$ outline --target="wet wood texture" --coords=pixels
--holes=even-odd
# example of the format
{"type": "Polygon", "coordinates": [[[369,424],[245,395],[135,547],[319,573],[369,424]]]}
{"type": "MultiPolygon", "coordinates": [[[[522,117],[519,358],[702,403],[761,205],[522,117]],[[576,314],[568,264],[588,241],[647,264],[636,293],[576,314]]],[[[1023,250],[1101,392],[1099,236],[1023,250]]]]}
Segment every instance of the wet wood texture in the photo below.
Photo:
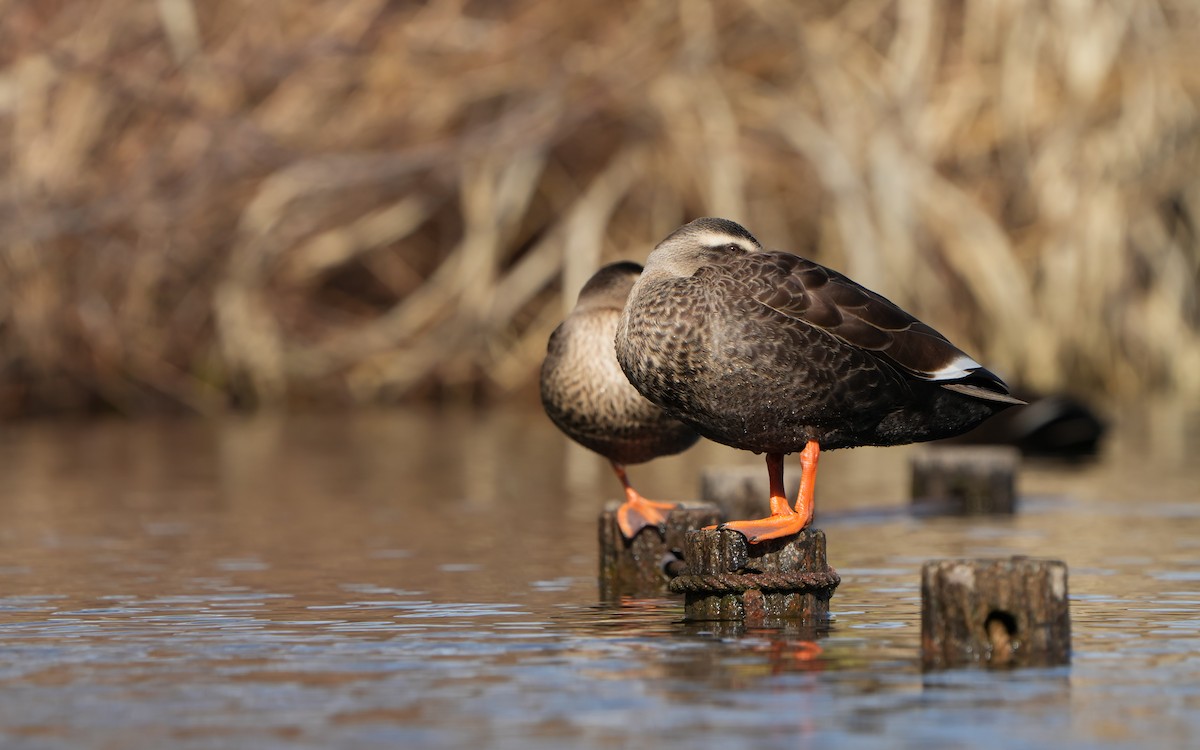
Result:
{"type": "Polygon", "coordinates": [[[984,560],[942,560],[926,562],[922,571],[922,664],[926,670],[970,665],[997,667],[1046,666],[1068,664],[1070,659],[1070,625],[1066,564],[1060,561],[1016,557],[1008,559],[984,560]]]}
{"type": "Polygon", "coordinates": [[[1003,446],[953,446],[930,448],[916,455],[912,460],[912,474],[911,495],[914,510],[928,513],[933,512],[964,515],[1011,514],[1016,510],[1015,480],[1019,464],[1019,452],[1014,448],[1003,446]]]}
{"type": "Polygon", "coordinates": [[[623,596],[642,597],[668,596],[669,592],[667,587],[672,574],[682,566],[686,532],[722,522],[723,518],[717,508],[706,503],[692,503],[669,512],[664,530],[648,527],[640,531],[630,540],[623,536],[617,523],[616,512],[619,503],[613,502],[606,507],[599,520],[600,569],[599,574],[600,595],[603,600],[614,600],[623,596]]]}
{"type": "Polygon", "coordinates": [[[672,582],[672,590],[685,592],[685,621],[742,621],[749,627],[775,627],[800,622],[819,626],[828,620],[829,600],[840,579],[827,563],[825,532],[811,527],[792,537],[751,544],[739,533],[727,530],[704,530],[688,533],[685,554],[689,571],[672,582]]]}

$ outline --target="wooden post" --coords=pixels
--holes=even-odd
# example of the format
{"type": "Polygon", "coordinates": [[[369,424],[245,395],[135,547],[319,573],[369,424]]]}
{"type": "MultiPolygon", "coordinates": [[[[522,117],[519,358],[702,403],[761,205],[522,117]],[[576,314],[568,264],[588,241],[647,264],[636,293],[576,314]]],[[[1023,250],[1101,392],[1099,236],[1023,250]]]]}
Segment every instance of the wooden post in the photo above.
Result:
{"type": "Polygon", "coordinates": [[[968,515],[997,514],[1013,514],[1016,509],[1015,477],[1019,461],[1019,452],[1014,448],[1003,446],[948,446],[928,449],[916,455],[912,460],[912,481],[911,488],[912,506],[915,511],[968,515]]]}
{"type": "MultiPolygon", "coordinates": [[[[759,466],[724,466],[703,468],[700,480],[700,499],[717,505],[728,519],[746,519],[763,517],[769,512],[769,479],[764,467],[759,466]]],[[[785,474],[785,489],[788,497],[795,498],[799,488],[799,472],[785,474]]]]}
{"type": "Polygon", "coordinates": [[[777,627],[798,621],[814,625],[823,624],[828,618],[828,602],[841,578],[826,562],[826,540],[823,531],[811,527],[794,536],[750,545],[741,533],[728,530],[701,530],[688,533],[686,551],[687,571],[671,581],[671,591],[685,594],[685,621],[744,621],[747,627],[777,627]]]}
{"type": "Polygon", "coordinates": [[[1048,666],[1070,663],[1070,626],[1066,566],[1062,561],[1032,559],[1020,556],[1009,559],[987,560],[943,560],[926,562],[922,571],[922,664],[927,670],[975,664],[995,667],[1048,666]]]}
{"type": "Polygon", "coordinates": [[[633,539],[626,539],[622,534],[616,520],[616,509],[619,503],[613,502],[606,507],[599,520],[600,566],[599,577],[600,595],[603,600],[610,601],[624,596],[643,597],[659,597],[669,595],[667,585],[670,579],[681,567],[686,533],[691,530],[717,524],[723,520],[718,509],[708,504],[690,504],[669,512],[664,530],[647,527],[638,532],[633,539]]]}

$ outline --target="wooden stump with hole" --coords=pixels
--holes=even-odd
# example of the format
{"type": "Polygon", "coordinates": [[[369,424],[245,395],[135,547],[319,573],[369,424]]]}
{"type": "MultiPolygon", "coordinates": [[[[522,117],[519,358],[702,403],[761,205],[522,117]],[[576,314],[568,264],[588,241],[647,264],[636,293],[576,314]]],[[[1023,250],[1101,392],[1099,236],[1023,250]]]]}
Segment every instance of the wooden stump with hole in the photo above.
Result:
{"type": "MultiPolygon", "coordinates": [[[[763,517],[768,512],[769,484],[768,476],[761,465],[751,466],[722,466],[705,468],[701,473],[700,484],[700,500],[717,505],[728,519],[746,519],[763,517]]],[[[784,485],[787,497],[794,499],[799,491],[799,472],[785,475],[784,485]]]]}
{"type": "Polygon", "coordinates": [[[982,560],[943,560],[926,562],[922,571],[922,663],[925,670],[971,665],[994,667],[1049,666],[1067,664],[1070,659],[1070,625],[1066,566],[1062,561],[1015,557],[1008,559],[982,560]]]}
{"type": "Polygon", "coordinates": [[[915,456],[911,463],[912,474],[911,493],[913,510],[918,512],[965,515],[1012,514],[1016,509],[1015,479],[1019,464],[1020,451],[1006,446],[946,446],[926,449],[915,456]]]}
{"type": "Polygon", "coordinates": [[[791,624],[823,625],[828,619],[830,598],[840,581],[839,575],[826,562],[826,541],[824,532],[810,527],[791,537],[750,544],[742,534],[729,530],[701,530],[688,533],[685,551],[687,571],[671,581],[670,591],[685,594],[685,621],[743,621],[747,627],[780,627],[791,624]]]}
{"type": "Polygon", "coordinates": [[[649,527],[640,530],[631,540],[624,537],[617,522],[616,510],[620,503],[613,502],[608,504],[599,519],[600,564],[599,583],[601,599],[610,601],[624,596],[639,597],[660,597],[669,595],[667,586],[671,578],[683,567],[682,559],[686,533],[692,530],[719,523],[723,520],[718,509],[706,503],[687,504],[669,512],[664,529],[649,527]]]}

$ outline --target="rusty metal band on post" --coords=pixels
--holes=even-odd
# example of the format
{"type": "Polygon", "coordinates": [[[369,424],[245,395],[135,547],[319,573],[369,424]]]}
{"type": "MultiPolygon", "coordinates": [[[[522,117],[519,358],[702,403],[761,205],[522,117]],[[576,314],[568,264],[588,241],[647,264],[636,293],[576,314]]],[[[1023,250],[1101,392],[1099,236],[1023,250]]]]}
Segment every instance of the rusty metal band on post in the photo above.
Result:
{"type": "Polygon", "coordinates": [[[677,593],[737,594],[748,590],[779,591],[802,593],[831,593],[840,583],[840,577],[832,567],[827,567],[824,571],[812,572],[781,573],[775,572],[751,573],[691,574],[686,572],[672,579],[669,584],[670,592],[677,593]]]}

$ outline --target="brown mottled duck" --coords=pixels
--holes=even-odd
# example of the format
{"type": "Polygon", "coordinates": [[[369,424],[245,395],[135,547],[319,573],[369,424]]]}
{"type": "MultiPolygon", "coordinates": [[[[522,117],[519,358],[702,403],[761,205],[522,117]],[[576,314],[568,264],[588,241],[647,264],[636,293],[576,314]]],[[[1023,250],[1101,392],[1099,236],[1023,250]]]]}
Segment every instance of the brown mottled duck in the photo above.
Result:
{"type": "Polygon", "coordinates": [[[616,357],[629,380],[648,400],[710,440],[766,455],[770,482],[770,516],[723,524],[754,542],[796,534],[811,522],[817,463],[821,450],[873,445],[886,446],[938,439],[963,433],[998,411],[1023,402],[1011,396],[1005,383],[930,327],[884,298],[837,272],[790,253],[766,251],[744,227],[725,219],[701,218],[679,228],[655,247],[629,297],[616,335],[616,357]],[[800,451],[802,476],[794,510],[783,491],[783,456],[800,451]]]}
{"type": "Polygon", "coordinates": [[[626,378],[615,358],[614,342],[617,326],[627,297],[643,268],[632,262],[618,262],[603,267],[592,276],[580,292],[576,306],[551,335],[541,371],[541,397],[547,415],[571,439],[609,459],[627,497],[616,513],[621,532],[630,539],[644,526],[661,526],[667,512],[678,504],[651,501],[642,497],[629,483],[624,465],[645,462],[660,456],[679,453],[694,444],[700,437],[689,427],[665,415],[663,411],[642,397],[626,378]]]}

